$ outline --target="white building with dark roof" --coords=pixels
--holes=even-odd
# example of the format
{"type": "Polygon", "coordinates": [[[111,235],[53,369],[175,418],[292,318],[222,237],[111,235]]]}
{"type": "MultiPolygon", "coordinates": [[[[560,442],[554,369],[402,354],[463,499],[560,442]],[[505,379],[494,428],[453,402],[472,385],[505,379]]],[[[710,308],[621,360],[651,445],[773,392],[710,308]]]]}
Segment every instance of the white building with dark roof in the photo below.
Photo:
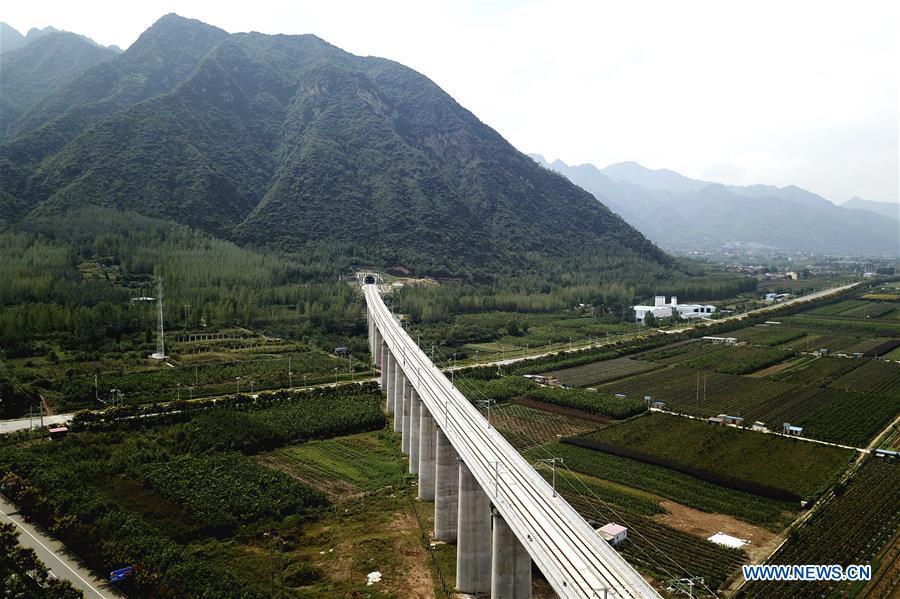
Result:
{"type": "Polygon", "coordinates": [[[637,305],[633,306],[636,321],[640,322],[644,322],[647,314],[653,314],[656,319],[671,317],[676,311],[680,317],[685,319],[704,318],[709,318],[715,311],[715,306],[711,305],[693,304],[679,304],[677,296],[672,296],[669,303],[665,302],[665,296],[656,296],[655,301],[653,306],[643,305],[637,305]]]}

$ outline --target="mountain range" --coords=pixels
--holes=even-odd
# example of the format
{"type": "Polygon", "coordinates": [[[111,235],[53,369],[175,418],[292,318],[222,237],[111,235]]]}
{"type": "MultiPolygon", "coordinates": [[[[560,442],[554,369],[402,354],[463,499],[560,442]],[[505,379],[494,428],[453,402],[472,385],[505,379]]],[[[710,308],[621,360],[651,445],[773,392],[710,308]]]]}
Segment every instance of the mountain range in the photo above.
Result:
{"type": "Polygon", "coordinates": [[[567,178],[539,167],[423,75],[391,60],[351,55],[312,35],[231,34],[209,25],[172,14],[162,17],[123,52],[81,50],[82,61],[49,90],[28,79],[42,76],[41,65],[58,62],[63,43],[31,44],[2,53],[3,71],[28,83],[30,96],[2,98],[14,108],[4,120],[0,145],[0,221],[12,225],[89,206],[100,206],[173,220],[240,243],[303,252],[347,256],[359,261],[437,274],[508,271],[551,263],[564,271],[582,269],[597,274],[632,270],[648,277],[671,271],[673,259],[567,178]]]}
{"type": "Polygon", "coordinates": [[[845,208],[864,210],[900,221],[900,204],[896,203],[890,203],[867,200],[859,197],[853,197],[841,205],[845,208]]]}
{"type": "Polygon", "coordinates": [[[115,48],[101,46],[83,36],[49,27],[41,30],[31,29],[25,37],[5,23],[0,23],[0,90],[0,134],[5,134],[28,109],[38,103],[64,84],[68,83],[88,69],[113,57],[121,51],[115,48]]]}
{"type": "Polygon", "coordinates": [[[634,162],[623,162],[601,169],[589,164],[571,166],[560,160],[549,162],[541,155],[530,154],[534,160],[546,168],[559,173],[586,190],[657,244],[669,250],[767,249],[841,255],[900,256],[900,225],[895,204],[893,218],[888,210],[892,205],[855,199],[839,207],[821,196],[795,186],[779,187],[767,185],[735,186],[692,179],[670,170],[652,170],[634,162]]]}

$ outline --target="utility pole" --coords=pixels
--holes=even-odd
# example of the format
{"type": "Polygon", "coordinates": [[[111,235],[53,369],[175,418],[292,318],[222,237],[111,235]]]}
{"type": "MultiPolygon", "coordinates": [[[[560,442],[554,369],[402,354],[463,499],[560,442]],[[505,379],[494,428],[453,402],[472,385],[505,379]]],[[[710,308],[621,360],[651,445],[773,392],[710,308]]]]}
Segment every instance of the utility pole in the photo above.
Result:
{"type": "Polygon", "coordinates": [[[479,400],[476,402],[478,406],[486,408],[487,416],[486,421],[487,419],[487,425],[489,430],[491,427],[491,422],[490,418],[491,412],[491,406],[496,402],[492,399],[486,399],[484,400],[479,400]]]}
{"type": "Polygon", "coordinates": [[[563,458],[554,457],[552,458],[545,458],[537,460],[538,463],[542,463],[551,465],[552,471],[552,496],[555,497],[557,496],[556,487],[555,489],[556,481],[556,463],[563,463],[563,458]]]}
{"type": "Polygon", "coordinates": [[[157,349],[155,353],[150,356],[153,359],[160,360],[164,360],[168,357],[165,354],[163,316],[163,301],[162,278],[160,275],[157,280],[157,311],[158,319],[157,342],[157,349]]]}
{"type": "Polygon", "coordinates": [[[95,387],[95,400],[98,404],[99,402],[98,379],[98,374],[95,373],[94,379],[95,387]]]}
{"type": "Polygon", "coordinates": [[[293,392],[292,379],[291,358],[290,354],[288,357],[288,368],[289,386],[289,390],[293,392]]]}

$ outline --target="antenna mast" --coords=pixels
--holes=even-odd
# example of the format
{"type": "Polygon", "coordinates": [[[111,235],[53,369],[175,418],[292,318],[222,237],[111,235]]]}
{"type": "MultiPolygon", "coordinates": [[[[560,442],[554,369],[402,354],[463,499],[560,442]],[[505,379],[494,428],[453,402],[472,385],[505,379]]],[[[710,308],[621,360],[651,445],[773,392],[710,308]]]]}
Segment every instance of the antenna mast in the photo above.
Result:
{"type": "Polygon", "coordinates": [[[151,355],[150,358],[158,360],[164,360],[168,357],[165,355],[164,336],[163,313],[163,301],[162,278],[160,275],[157,281],[157,307],[158,319],[157,342],[157,351],[151,355]]]}

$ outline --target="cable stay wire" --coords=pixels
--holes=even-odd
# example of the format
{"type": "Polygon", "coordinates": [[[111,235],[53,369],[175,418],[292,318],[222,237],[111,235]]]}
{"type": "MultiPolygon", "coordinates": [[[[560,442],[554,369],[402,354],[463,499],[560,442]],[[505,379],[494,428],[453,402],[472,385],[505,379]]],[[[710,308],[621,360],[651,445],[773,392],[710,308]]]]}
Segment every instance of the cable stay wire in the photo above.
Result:
{"type": "MultiPolygon", "coordinates": [[[[693,579],[698,578],[672,557],[640,532],[638,528],[632,525],[607,502],[601,498],[585,483],[583,479],[566,464],[562,462],[563,468],[589,493],[590,497],[577,490],[565,473],[559,470],[557,472],[579,496],[590,504],[598,502],[611,514],[625,525],[657,552],[664,557],[689,578],[693,579]]],[[[535,439],[524,429],[507,428],[521,440],[529,444],[529,449],[537,449],[545,454],[549,458],[557,458],[542,444],[535,439]]],[[[453,366],[456,370],[454,377],[454,383],[463,385],[469,392],[486,400],[490,400],[479,388],[471,386],[474,379],[470,379],[461,373],[458,367],[453,366]]],[[[680,578],[653,558],[640,544],[633,541],[632,545],[651,563],[672,579],[680,578]]],[[[717,597],[716,593],[707,586],[704,582],[701,586],[713,597],[717,597]]],[[[448,359],[441,350],[435,349],[439,356],[448,359]]],[[[590,505],[597,510],[597,504],[590,505]]],[[[599,508],[598,513],[604,513],[599,508]]]]}

